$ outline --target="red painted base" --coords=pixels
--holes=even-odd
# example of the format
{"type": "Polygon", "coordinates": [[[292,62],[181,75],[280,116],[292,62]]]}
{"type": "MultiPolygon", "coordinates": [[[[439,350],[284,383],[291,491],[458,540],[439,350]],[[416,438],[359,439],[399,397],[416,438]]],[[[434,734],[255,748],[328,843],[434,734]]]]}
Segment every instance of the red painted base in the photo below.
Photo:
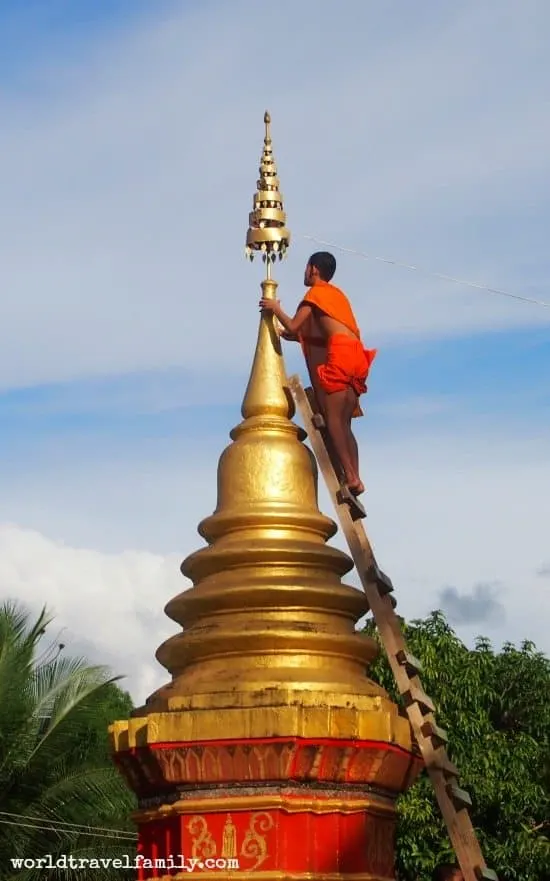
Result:
{"type": "Polygon", "coordinates": [[[239,873],[287,877],[345,875],[371,876],[372,880],[381,879],[394,879],[394,853],[395,819],[392,813],[371,811],[317,813],[311,810],[299,811],[278,808],[226,812],[182,813],[140,825],[140,853],[143,860],[137,877],[143,879],[183,873],[182,856],[189,867],[191,859],[196,861],[194,871],[215,871],[218,878],[224,877],[224,869],[239,873]],[[158,863],[166,859],[165,868],[158,863]]]}
{"type": "Polygon", "coordinates": [[[197,870],[209,879],[232,877],[262,881],[292,881],[303,878],[330,881],[394,881],[395,799],[420,773],[420,758],[388,742],[289,737],[190,743],[160,743],[132,748],[117,754],[119,766],[140,800],[141,810],[136,816],[139,831],[140,881],[170,875],[182,878],[197,870]]]}

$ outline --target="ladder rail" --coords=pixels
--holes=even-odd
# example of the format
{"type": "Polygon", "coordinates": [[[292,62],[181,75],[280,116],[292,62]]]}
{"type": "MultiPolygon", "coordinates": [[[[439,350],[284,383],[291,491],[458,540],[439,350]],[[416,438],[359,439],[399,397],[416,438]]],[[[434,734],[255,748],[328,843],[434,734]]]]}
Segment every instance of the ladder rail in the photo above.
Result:
{"type": "Polygon", "coordinates": [[[471,804],[471,797],[457,785],[459,772],[448,757],[446,750],[446,733],[435,723],[435,707],[423,689],[420,678],[420,663],[408,653],[398,616],[394,612],[393,586],[389,578],[380,570],[362,522],[366,515],[362,506],[348,494],[342,493],[342,485],[337,475],[338,466],[332,446],[324,428],[322,416],[317,412],[313,390],[303,388],[299,377],[293,376],[288,381],[289,388],[302,417],[308,438],[331,497],[384,648],[399,692],[404,700],[406,711],[436,797],[465,881],[499,881],[496,873],[487,867],[467,809],[471,804]]]}

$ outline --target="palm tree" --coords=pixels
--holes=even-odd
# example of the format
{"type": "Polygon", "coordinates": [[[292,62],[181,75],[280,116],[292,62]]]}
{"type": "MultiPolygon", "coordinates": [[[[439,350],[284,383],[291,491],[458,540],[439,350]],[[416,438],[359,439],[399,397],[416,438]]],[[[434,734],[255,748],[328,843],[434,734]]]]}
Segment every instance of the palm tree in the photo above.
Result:
{"type": "Polygon", "coordinates": [[[50,856],[54,863],[62,854],[80,858],[119,858],[136,853],[136,836],[128,816],[135,807],[134,798],[111,762],[108,748],[107,725],[116,718],[125,718],[131,709],[131,699],[114,684],[121,677],[112,677],[106,668],[89,665],[84,659],[64,657],[61,646],[40,652],[40,642],[51,620],[44,609],[33,623],[27,611],[9,601],[0,606],[0,881],[38,881],[77,878],[81,881],[113,881],[121,876],[121,870],[110,868],[106,861],[101,868],[53,868],[46,871],[30,861],[50,856]],[[17,866],[12,859],[27,860],[17,866]]]}

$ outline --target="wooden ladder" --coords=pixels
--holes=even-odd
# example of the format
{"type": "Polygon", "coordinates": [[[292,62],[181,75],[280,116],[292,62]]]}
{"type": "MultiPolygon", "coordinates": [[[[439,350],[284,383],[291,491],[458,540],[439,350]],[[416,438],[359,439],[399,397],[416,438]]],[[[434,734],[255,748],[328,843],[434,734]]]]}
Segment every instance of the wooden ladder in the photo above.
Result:
{"type": "Polygon", "coordinates": [[[434,789],[457,859],[466,881],[498,881],[497,874],[486,866],[468,811],[472,803],[469,794],[458,786],[459,772],[446,753],[447,733],[436,724],[434,703],[424,692],[420,679],[421,663],[407,651],[399,619],[394,610],[396,603],[392,596],[393,588],[392,581],[379,569],[362,522],[366,515],[363,507],[340,482],[338,475],[340,468],[311,388],[304,389],[298,376],[293,376],[288,380],[289,387],[302,418],[310,443],[331,496],[342,529],[389,661],[399,691],[403,698],[412,729],[434,789]]]}

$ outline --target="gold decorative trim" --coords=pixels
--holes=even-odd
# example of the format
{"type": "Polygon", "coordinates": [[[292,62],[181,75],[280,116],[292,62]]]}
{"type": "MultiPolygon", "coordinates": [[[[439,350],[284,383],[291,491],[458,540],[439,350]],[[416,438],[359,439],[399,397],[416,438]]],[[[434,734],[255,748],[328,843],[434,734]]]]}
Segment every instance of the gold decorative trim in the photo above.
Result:
{"type": "MultiPolygon", "coordinates": [[[[199,876],[202,881],[222,881],[223,878],[232,877],[238,878],[238,881],[320,881],[321,877],[320,873],[290,873],[284,870],[258,871],[243,871],[239,869],[225,869],[214,872],[200,871],[199,876]]],[[[368,873],[322,873],[322,881],[395,881],[395,877],[368,873]]],[[[189,878],[189,872],[183,872],[173,875],[155,876],[155,881],[178,881],[189,878]]]]}
{"type": "Polygon", "coordinates": [[[269,732],[271,737],[329,738],[369,740],[391,743],[407,751],[412,751],[411,729],[408,720],[398,715],[396,706],[380,695],[358,695],[351,692],[338,694],[329,692],[313,695],[290,688],[270,695],[273,706],[261,705],[261,699],[256,695],[257,705],[247,706],[242,694],[233,695],[234,707],[185,708],[114,722],[109,729],[113,751],[118,752],[159,743],[190,743],[206,740],[219,741],[221,730],[231,731],[231,740],[262,738],[269,732]]]}
{"type": "Polygon", "coordinates": [[[338,813],[349,814],[367,811],[373,813],[393,816],[395,811],[394,806],[375,796],[356,798],[315,798],[311,796],[259,795],[255,796],[213,797],[202,799],[182,799],[169,805],[162,805],[155,808],[139,810],[131,814],[135,823],[144,823],[162,819],[173,814],[227,812],[258,810],[282,810],[288,813],[310,812],[316,814],[338,813]]]}

